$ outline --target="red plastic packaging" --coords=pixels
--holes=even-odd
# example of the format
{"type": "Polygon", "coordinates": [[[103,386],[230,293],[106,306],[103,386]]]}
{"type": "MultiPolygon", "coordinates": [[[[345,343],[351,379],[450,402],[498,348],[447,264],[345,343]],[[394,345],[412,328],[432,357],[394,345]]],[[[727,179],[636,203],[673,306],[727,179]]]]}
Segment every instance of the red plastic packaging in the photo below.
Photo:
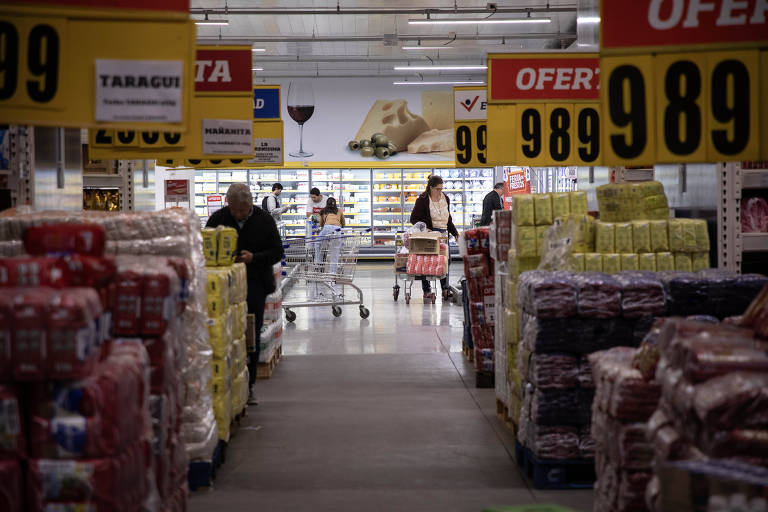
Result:
{"type": "Polygon", "coordinates": [[[11,316],[11,334],[13,377],[19,381],[31,381],[44,379],[46,371],[46,320],[48,316],[48,306],[54,290],[47,288],[15,288],[2,291],[12,297],[11,316]]]}
{"type": "Polygon", "coordinates": [[[160,266],[155,268],[151,267],[146,270],[143,281],[143,291],[141,303],[141,335],[146,336],[161,336],[166,330],[169,323],[177,312],[177,306],[180,289],[179,279],[175,271],[170,266],[160,266]]]}
{"type": "Polygon", "coordinates": [[[23,241],[26,252],[32,255],[42,255],[54,253],[74,253],[95,256],[103,256],[106,240],[106,233],[102,226],[94,224],[63,224],[51,224],[27,228],[23,235],[23,241]]]}
{"type": "Polygon", "coordinates": [[[99,356],[98,346],[99,338],[97,319],[102,313],[100,299],[93,288],[69,288],[55,293],[49,303],[47,345],[47,360],[48,378],[66,380],[80,379],[92,373],[99,356]]]}
{"type": "MultiPolygon", "coordinates": [[[[0,458],[7,457],[13,458],[25,456],[25,436],[23,418],[20,406],[19,393],[17,388],[11,385],[6,385],[0,384],[0,458]]],[[[0,504],[2,504],[2,499],[0,496],[0,504]]]]}
{"type": "Polygon", "coordinates": [[[25,287],[48,287],[61,288],[71,285],[71,277],[68,267],[62,260],[54,258],[27,257],[9,258],[0,260],[0,286],[25,287]]]}
{"type": "Polygon", "coordinates": [[[11,339],[11,313],[12,298],[10,293],[0,293],[0,381],[10,380],[12,372],[11,357],[11,348],[12,344],[11,339]]]}
{"type": "Polygon", "coordinates": [[[23,479],[21,467],[16,459],[10,459],[6,460],[0,460],[0,510],[7,512],[22,512],[24,509],[24,498],[22,488],[22,483],[23,479]]]}
{"type": "Polygon", "coordinates": [[[120,270],[116,277],[116,301],[113,320],[114,336],[139,336],[141,328],[141,301],[143,290],[143,277],[139,272],[132,270],[120,270]]]}

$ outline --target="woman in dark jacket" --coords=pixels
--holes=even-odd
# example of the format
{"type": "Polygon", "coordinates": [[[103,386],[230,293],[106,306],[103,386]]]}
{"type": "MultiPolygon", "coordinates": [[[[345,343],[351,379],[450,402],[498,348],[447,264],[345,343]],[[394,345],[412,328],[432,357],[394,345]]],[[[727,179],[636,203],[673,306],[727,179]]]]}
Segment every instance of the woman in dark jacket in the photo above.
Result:
{"type": "MultiPolygon", "coordinates": [[[[439,176],[430,176],[426,189],[415,202],[409,221],[414,225],[418,222],[424,222],[429,230],[448,234],[458,237],[458,232],[452,220],[450,213],[450,199],[442,192],[443,186],[443,179],[439,176]]],[[[429,281],[425,279],[421,282],[425,300],[434,298],[429,281]]],[[[444,299],[449,298],[451,293],[448,282],[448,275],[440,281],[444,299]]]]}

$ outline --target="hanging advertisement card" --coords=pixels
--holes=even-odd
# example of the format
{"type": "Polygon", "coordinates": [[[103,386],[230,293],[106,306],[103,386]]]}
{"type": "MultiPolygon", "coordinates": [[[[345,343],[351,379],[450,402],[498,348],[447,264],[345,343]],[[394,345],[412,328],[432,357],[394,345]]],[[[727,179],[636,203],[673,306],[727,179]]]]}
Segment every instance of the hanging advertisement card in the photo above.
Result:
{"type": "Polygon", "coordinates": [[[202,148],[204,154],[235,154],[250,155],[252,152],[252,132],[251,128],[252,122],[247,120],[202,119],[202,148]]]}

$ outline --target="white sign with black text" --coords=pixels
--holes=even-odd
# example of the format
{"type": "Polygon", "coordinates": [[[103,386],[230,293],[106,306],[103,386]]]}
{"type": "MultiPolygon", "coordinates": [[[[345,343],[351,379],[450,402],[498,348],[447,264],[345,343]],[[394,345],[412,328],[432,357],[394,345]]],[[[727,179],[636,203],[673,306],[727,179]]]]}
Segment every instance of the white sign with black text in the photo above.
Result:
{"type": "Polygon", "coordinates": [[[487,90],[463,90],[459,89],[454,91],[454,116],[456,121],[487,120],[487,90]]]}
{"type": "Polygon", "coordinates": [[[207,155],[224,154],[253,155],[253,147],[252,120],[202,119],[202,145],[203,153],[207,155]]]}
{"type": "Polygon", "coordinates": [[[272,164],[282,164],[282,139],[275,138],[273,139],[256,139],[254,142],[254,147],[255,153],[253,158],[246,161],[249,163],[272,164]]]}
{"type": "Polygon", "coordinates": [[[183,121],[182,103],[183,91],[183,61],[159,60],[129,60],[95,59],[95,120],[109,122],[126,121],[163,123],[183,121]]]}

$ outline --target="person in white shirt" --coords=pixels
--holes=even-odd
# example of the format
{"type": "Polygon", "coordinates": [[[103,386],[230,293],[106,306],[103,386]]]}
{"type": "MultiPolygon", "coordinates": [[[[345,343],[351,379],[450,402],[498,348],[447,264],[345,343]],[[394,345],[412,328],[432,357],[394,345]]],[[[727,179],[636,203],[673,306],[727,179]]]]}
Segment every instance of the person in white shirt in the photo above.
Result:
{"type": "Polygon", "coordinates": [[[327,198],[321,194],[319,189],[315,187],[310,190],[310,198],[307,204],[306,213],[307,219],[311,218],[315,223],[319,224],[321,214],[327,203],[327,198]]]}
{"type": "Polygon", "coordinates": [[[265,197],[262,202],[262,209],[270,213],[276,222],[281,222],[282,213],[288,210],[288,206],[281,206],[279,198],[283,189],[282,183],[275,183],[272,187],[272,192],[265,197]]]}

